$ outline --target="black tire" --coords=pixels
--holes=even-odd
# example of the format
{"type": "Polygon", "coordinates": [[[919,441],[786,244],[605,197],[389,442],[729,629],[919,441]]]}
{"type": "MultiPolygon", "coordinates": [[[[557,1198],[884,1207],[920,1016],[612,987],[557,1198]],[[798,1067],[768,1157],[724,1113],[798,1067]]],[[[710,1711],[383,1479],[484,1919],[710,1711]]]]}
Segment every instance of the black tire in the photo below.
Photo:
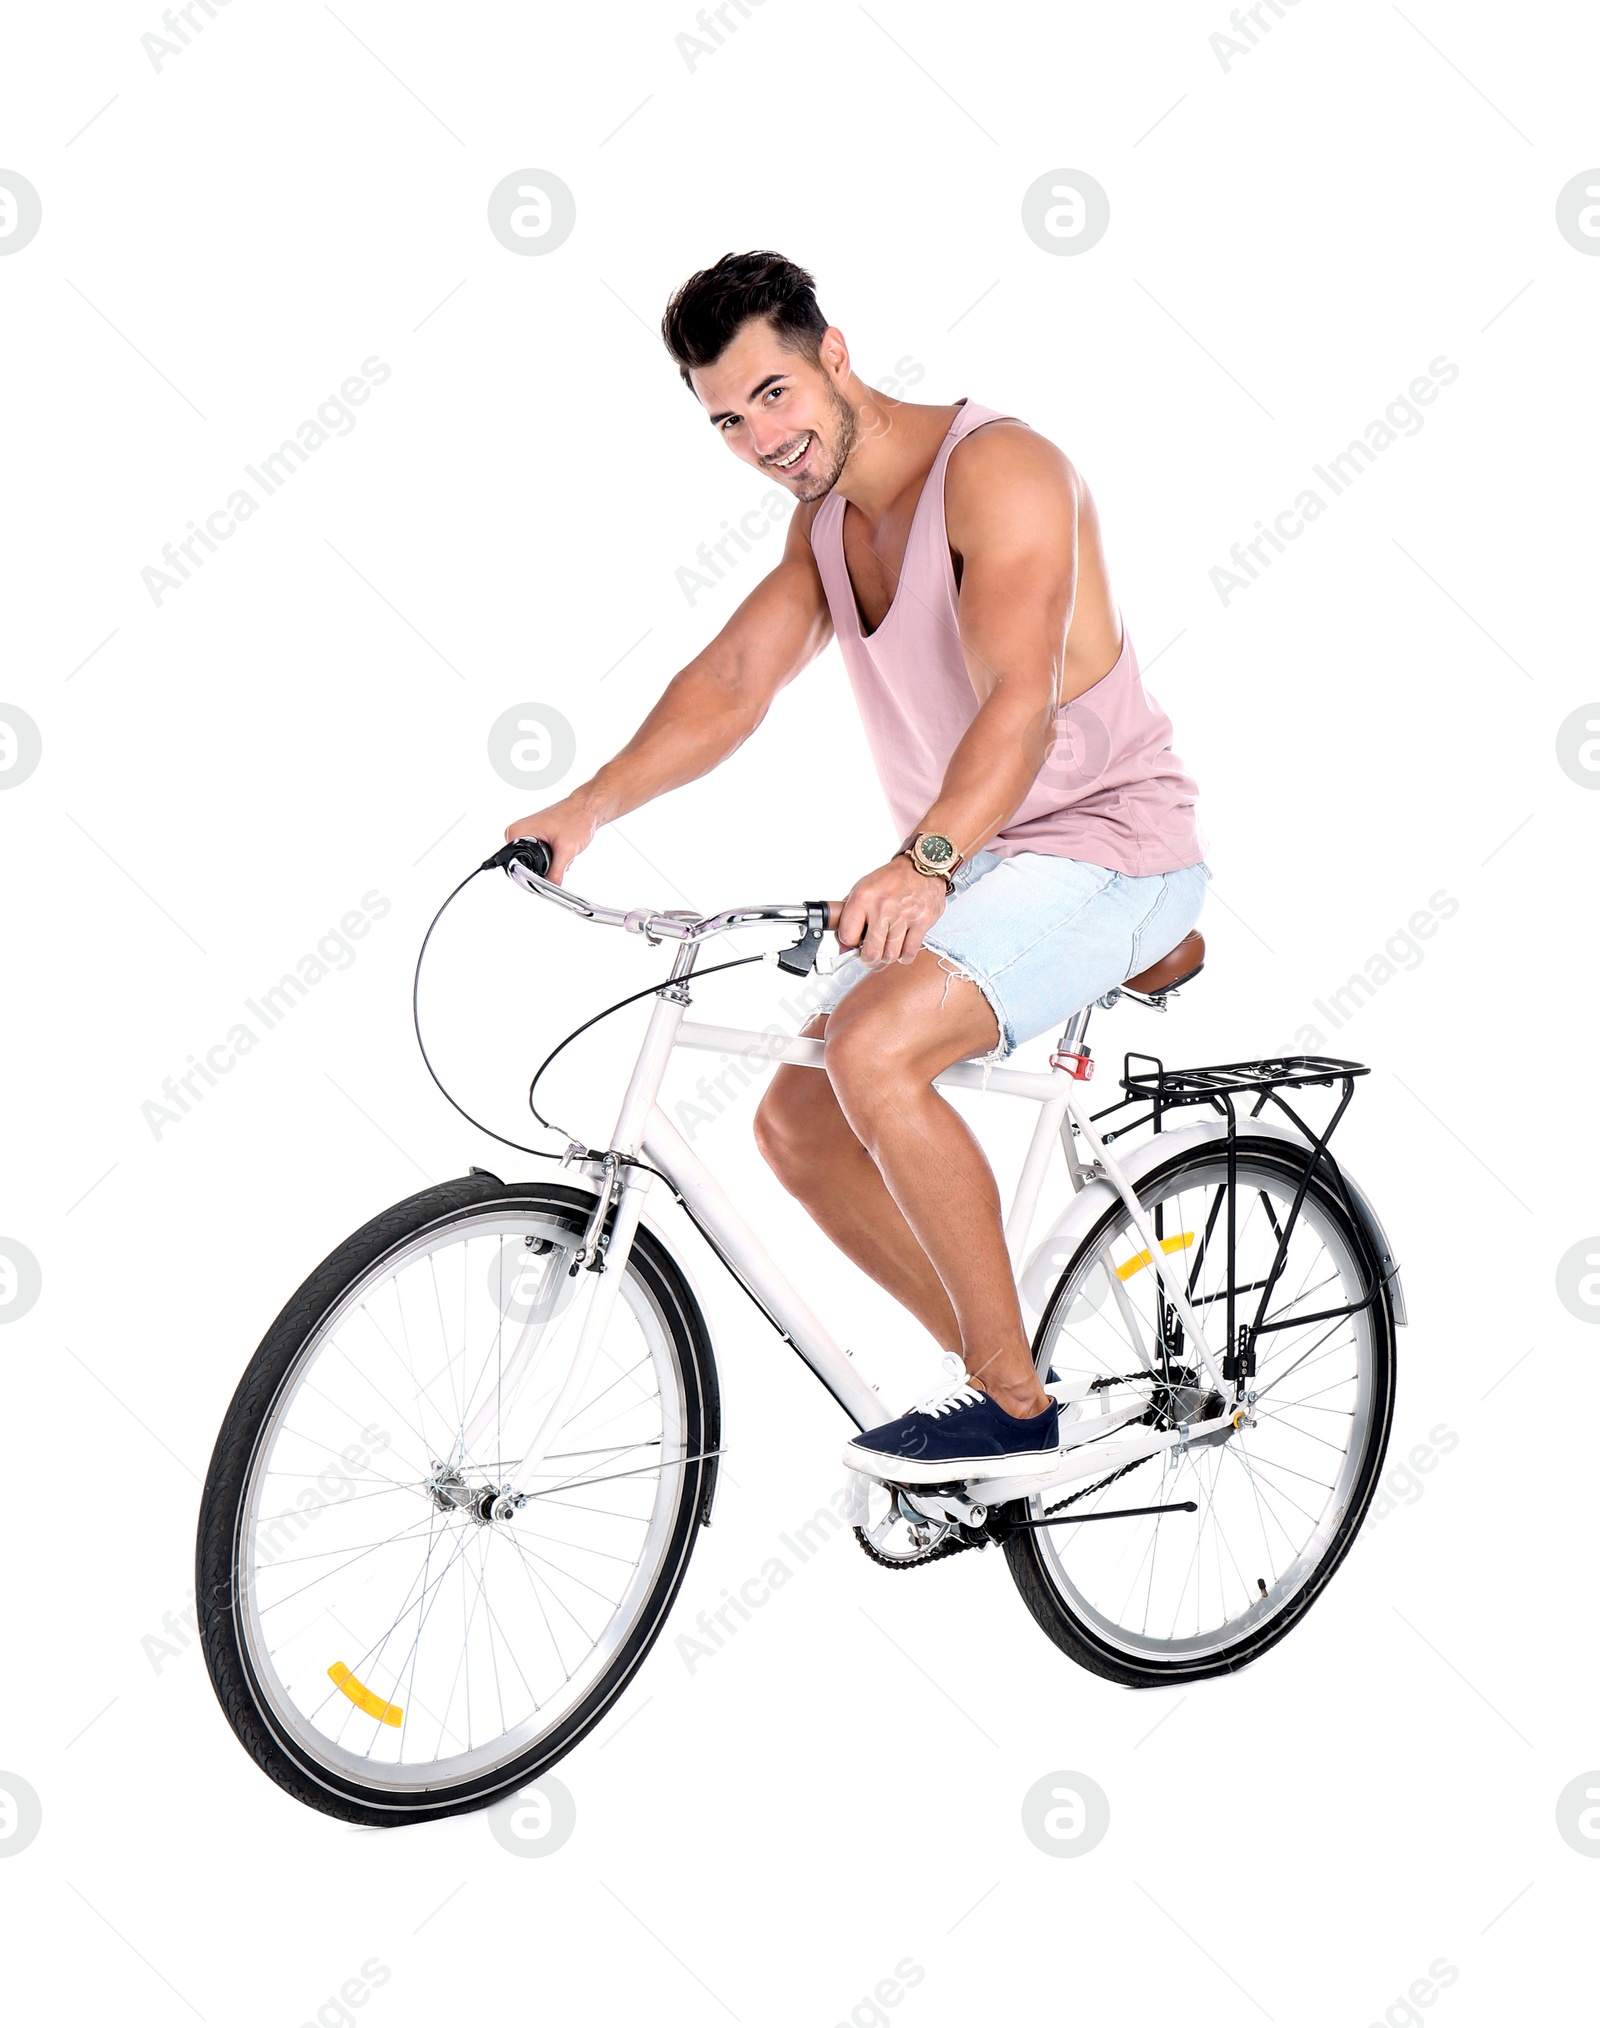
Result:
{"type": "Polygon", "coordinates": [[[580,1703],[534,1749],[483,1776],[402,1801],[314,1761],[276,1718],[254,1675],[238,1614],[240,1521],[254,1455],[277,1397],[347,1291],[408,1242],[485,1212],[529,1213],[581,1233],[596,1199],[591,1191],[547,1182],[508,1184],[480,1173],[426,1189],[381,1213],[329,1255],[285,1305],[245,1370],[219,1432],[200,1504],[196,1559],[196,1594],[200,1636],[212,1685],[230,1725],[257,1766],[297,1800],[327,1815],[368,1826],[423,1821],[477,1810],[525,1785],[572,1749],[617,1701],[659,1635],[684,1576],[698,1528],[709,1519],[720,1439],[719,1393],[712,1348],[700,1309],[682,1272],[659,1241],[641,1225],[627,1264],[667,1326],[681,1382],[689,1457],[657,1578],[619,1649],[580,1703]]]}
{"type": "MultiPolygon", "coordinates": [[[[1005,1538],[1005,1553],[1014,1581],[1031,1614],[1050,1639],[1075,1662],[1092,1673],[1131,1688],[1157,1688],[1236,1672],[1266,1652],[1298,1625],[1344,1559],[1369,1508],[1382,1469],[1392,1419],[1396,1376],[1396,1333],[1390,1294],[1364,1227],[1350,1215],[1325,1168],[1310,1183],[1306,1196],[1333,1225],[1356,1263],[1379,1292],[1371,1307],[1373,1398],[1347,1507],[1316,1567],[1279,1610],[1217,1653],[1188,1660],[1137,1658],[1106,1639],[1085,1617],[1074,1611],[1050,1579],[1040,1530],[1021,1530],[1005,1538]]],[[[1126,1213],[1119,1199],[1097,1222],[1068,1263],[1045,1309],[1033,1344],[1041,1374],[1048,1362],[1052,1323],[1067,1286],[1099,1252],[1126,1213]]],[[[1282,1143],[1243,1132],[1237,1138],[1238,1159],[1275,1173],[1292,1191],[1305,1168],[1282,1143]]],[[[1185,1172],[1213,1168],[1218,1158],[1215,1148],[1190,1151],[1153,1170],[1138,1186],[1139,1201],[1147,1207],[1176,1184],[1185,1172]]],[[[1029,1515],[1028,1504],[1016,1501],[999,1518],[1017,1521],[1029,1515]]],[[[1129,1491],[1130,1502],[1151,1497],[1129,1491]]]]}

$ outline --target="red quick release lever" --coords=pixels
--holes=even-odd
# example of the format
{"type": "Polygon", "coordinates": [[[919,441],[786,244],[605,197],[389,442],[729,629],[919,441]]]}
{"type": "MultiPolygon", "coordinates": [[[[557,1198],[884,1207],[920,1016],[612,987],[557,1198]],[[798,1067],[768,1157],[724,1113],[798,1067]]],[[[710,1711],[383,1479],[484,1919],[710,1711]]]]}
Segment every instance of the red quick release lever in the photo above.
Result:
{"type": "Polygon", "coordinates": [[[1056,1050],[1052,1052],[1050,1059],[1052,1068],[1066,1070],[1074,1077],[1082,1081],[1092,1078],[1094,1067],[1092,1056],[1087,1050],[1077,1052],[1056,1050]]]}

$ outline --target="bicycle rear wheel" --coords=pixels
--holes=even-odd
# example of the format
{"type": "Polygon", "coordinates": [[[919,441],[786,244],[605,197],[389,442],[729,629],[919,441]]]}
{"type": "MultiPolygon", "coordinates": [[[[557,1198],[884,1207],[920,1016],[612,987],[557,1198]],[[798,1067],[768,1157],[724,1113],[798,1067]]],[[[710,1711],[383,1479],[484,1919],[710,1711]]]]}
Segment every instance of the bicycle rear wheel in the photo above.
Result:
{"type": "Polygon", "coordinates": [[[365,1824],[420,1821],[481,1807],[544,1771],[600,1720],[645,1658],[681,1582],[714,1482],[719,1420],[715,1370],[702,1316],[681,1272],[649,1231],[639,1230],[594,1365],[518,1507],[491,1511],[568,1375],[595,1275],[568,1272],[595,1198],[583,1189],[470,1177],[429,1189],[383,1213],[329,1257],[284,1308],[246,1371],[219,1434],[201,1504],[196,1560],[200,1625],[211,1681],[236,1733],[262,1769],[305,1804],[365,1824]]]}
{"type": "MultiPolygon", "coordinates": [[[[1323,1173],[1310,1182],[1265,1319],[1287,1325],[1258,1336],[1253,1427],[1229,1430],[1033,1499],[1013,1511],[1032,1520],[1194,1500],[1198,1510],[1022,1530],[1005,1542],[1011,1572],[1032,1614],[1054,1642],[1090,1671],[1131,1686],[1153,1686],[1233,1672],[1280,1640],[1311,1606],[1346,1553],[1373,1496],[1389,1433],[1395,1385],[1395,1326],[1386,1285],[1371,1304],[1327,1321],[1294,1322],[1359,1301],[1379,1273],[1367,1236],[1323,1173]]],[[[1182,1326],[1165,1302],[1148,1255],[1119,1198],[1080,1244],[1048,1302],[1035,1339],[1035,1361],[1105,1408],[1109,1447],[1149,1428],[1168,1432],[1221,1415],[1225,1402],[1184,1342],[1182,1326]]],[[[1153,1170],[1137,1189],[1169,1259],[1185,1266],[1185,1287],[1215,1349],[1223,1341],[1227,1271],[1225,1152],[1194,1149],[1153,1170]]],[[[1236,1317],[1251,1320],[1303,1171],[1291,1148],[1244,1132],[1236,1143],[1236,1317]]]]}

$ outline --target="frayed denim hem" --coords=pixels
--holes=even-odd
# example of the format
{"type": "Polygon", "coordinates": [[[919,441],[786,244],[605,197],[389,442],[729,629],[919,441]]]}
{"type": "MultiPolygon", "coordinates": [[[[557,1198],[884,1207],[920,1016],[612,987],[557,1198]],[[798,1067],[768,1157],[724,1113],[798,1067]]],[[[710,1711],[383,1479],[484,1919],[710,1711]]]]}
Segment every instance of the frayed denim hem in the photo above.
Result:
{"type": "Polygon", "coordinates": [[[996,1020],[998,1040],[994,1048],[981,1056],[968,1059],[989,1067],[999,1067],[1012,1054],[1016,1045],[1008,1037],[1008,1025],[1004,1010],[988,981],[924,939],[924,947],[932,951],[946,975],[945,985],[940,1004],[942,1010],[952,981],[958,979],[973,983],[984,996],[996,1020]]]}

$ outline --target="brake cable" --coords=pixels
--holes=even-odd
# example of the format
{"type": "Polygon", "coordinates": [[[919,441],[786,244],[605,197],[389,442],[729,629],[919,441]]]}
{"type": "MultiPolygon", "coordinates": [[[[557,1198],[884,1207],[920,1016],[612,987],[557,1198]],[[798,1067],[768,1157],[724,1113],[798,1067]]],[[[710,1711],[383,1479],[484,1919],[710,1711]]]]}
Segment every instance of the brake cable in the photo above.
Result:
{"type": "MultiPolygon", "coordinates": [[[[573,1148],[579,1148],[586,1159],[600,1159],[602,1151],[593,1149],[541,1114],[533,1098],[537,1085],[557,1055],[586,1030],[627,1005],[680,982],[670,977],[633,992],[592,1016],[557,1043],[533,1074],[528,1091],[528,1106],[537,1122],[549,1131],[566,1135],[569,1145],[565,1155],[519,1143],[485,1125],[466,1110],[443,1083],[430,1058],[421,1032],[419,999],[422,965],[434,931],[451,903],[482,873],[501,868],[498,854],[470,872],[445,899],[431,921],[420,946],[413,981],[413,1025],[419,1051],[430,1078],[454,1110],[476,1130],[506,1147],[567,1166],[573,1148]]],[[[691,976],[698,979],[745,964],[764,961],[761,953],[704,968],[691,976]]],[[[617,1158],[656,1175],[663,1174],[648,1163],[626,1156],[617,1158]]]]}

